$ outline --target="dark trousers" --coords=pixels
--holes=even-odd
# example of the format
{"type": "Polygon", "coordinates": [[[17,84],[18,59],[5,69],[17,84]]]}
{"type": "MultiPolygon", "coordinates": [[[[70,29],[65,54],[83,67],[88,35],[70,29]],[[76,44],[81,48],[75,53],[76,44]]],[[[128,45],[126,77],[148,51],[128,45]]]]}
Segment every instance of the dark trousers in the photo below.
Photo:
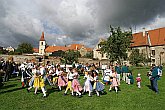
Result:
{"type": "Polygon", "coordinates": [[[153,90],[153,91],[158,92],[158,88],[157,79],[155,78],[151,80],[151,86],[153,90]]]}
{"type": "Polygon", "coordinates": [[[4,79],[3,80],[4,82],[9,81],[9,73],[7,71],[4,75],[4,79]]]}

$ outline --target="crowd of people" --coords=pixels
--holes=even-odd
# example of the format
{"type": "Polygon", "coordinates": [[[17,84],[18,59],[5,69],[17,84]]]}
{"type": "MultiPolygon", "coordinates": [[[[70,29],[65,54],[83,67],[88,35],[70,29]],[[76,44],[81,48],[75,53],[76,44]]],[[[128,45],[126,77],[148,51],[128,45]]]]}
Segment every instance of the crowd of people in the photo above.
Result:
{"type": "MultiPolygon", "coordinates": [[[[122,80],[127,84],[129,85],[134,83],[134,79],[133,76],[129,68],[126,64],[122,66],[117,63],[114,65],[104,65],[100,66],[98,63],[94,64],[75,64],[67,66],[63,66],[59,64],[53,64],[47,63],[46,65],[42,64],[43,63],[38,64],[29,60],[25,62],[23,62],[19,65],[13,62],[12,58],[6,61],[2,60],[0,64],[0,70],[4,70],[3,80],[1,76],[0,81],[0,85],[4,82],[6,82],[10,80],[12,74],[14,74],[17,76],[21,76],[21,81],[22,87],[27,87],[27,91],[30,92],[32,91],[32,88],[34,88],[34,94],[37,94],[38,89],[41,88],[43,95],[43,97],[47,97],[48,93],[46,88],[46,84],[47,84],[53,87],[57,87],[59,91],[62,91],[62,89],[65,89],[64,96],[68,95],[68,90],[70,90],[70,95],[75,96],[82,97],[83,94],[88,93],[89,98],[90,97],[94,94],[95,94],[99,97],[100,95],[105,93],[105,86],[109,86],[109,91],[115,90],[114,91],[118,94],[120,83],[121,85],[120,81],[122,80]],[[84,82],[82,86],[79,81],[82,77],[79,75],[83,75],[84,82]]],[[[158,88],[157,81],[162,75],[162,66],[157,66],[153,65],[151,69],[148,73],[147,76],[148,76],[151,83],[151,88],[157,93],[159,93],[158,88]]],[[[137,87],[141,89],[141,83],[142,79],[140,74],[139,72],[137,76],[135,79],[136,79],[137,87]]]]}

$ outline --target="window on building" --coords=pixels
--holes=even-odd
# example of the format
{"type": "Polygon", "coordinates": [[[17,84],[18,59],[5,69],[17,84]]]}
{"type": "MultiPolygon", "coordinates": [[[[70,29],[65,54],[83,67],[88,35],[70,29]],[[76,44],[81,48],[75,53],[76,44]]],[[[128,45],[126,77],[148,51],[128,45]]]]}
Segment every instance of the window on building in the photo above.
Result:
{"type": "Polygon", "coordinates": [[[152,62],[155,63],[155,59],[152,59],[152,62]]]}
{"type": "Polygon", "coordinates": [[[152,55],[155,56],[155,50],[152,50],[152,55]]]}
{"type": "Polygon", "coordinates": [[[41,42],[41,45],[43,45],[43,42],[41,42]]]}
{"type": "Polygon", "coordinates": [[[102,52],[102,57],[104,57],[104,54],[102,52]]]}

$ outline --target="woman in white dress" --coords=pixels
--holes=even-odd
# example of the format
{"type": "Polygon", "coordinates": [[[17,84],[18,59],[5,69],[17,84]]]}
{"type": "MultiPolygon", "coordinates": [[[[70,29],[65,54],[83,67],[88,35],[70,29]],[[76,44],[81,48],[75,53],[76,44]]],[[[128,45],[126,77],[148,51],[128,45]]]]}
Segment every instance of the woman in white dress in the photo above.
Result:
{"type": "Polygon", "coordinates": [[[84,89],[84,92],[89,92],[89,97],[93,96],[91,94],[93,90],[93,88],[91,82],[92,81],[94,80],[91,75],[91,73],[88,73],[88,75],[86,81],[85,81],[83,89],[84,89]]]}

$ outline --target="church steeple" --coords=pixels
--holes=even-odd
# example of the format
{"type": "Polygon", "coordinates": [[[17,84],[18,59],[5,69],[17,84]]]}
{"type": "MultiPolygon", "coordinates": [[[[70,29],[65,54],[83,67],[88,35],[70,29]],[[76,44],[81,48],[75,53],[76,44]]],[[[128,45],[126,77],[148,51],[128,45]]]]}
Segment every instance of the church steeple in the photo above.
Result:
{"type": "Polygon", "coordinates": [[[40,41],[45,41],[44,37],[44,33],[43,31],[40,39],[40,41]]]}
{"type": "Polygon", "coordinates": [[[39,45],[39,54],[43,54],[42,55],[45,53],[46,43],[44,36],[44,32],[42,32],[42,34],[40,38],[39,45]]]}

